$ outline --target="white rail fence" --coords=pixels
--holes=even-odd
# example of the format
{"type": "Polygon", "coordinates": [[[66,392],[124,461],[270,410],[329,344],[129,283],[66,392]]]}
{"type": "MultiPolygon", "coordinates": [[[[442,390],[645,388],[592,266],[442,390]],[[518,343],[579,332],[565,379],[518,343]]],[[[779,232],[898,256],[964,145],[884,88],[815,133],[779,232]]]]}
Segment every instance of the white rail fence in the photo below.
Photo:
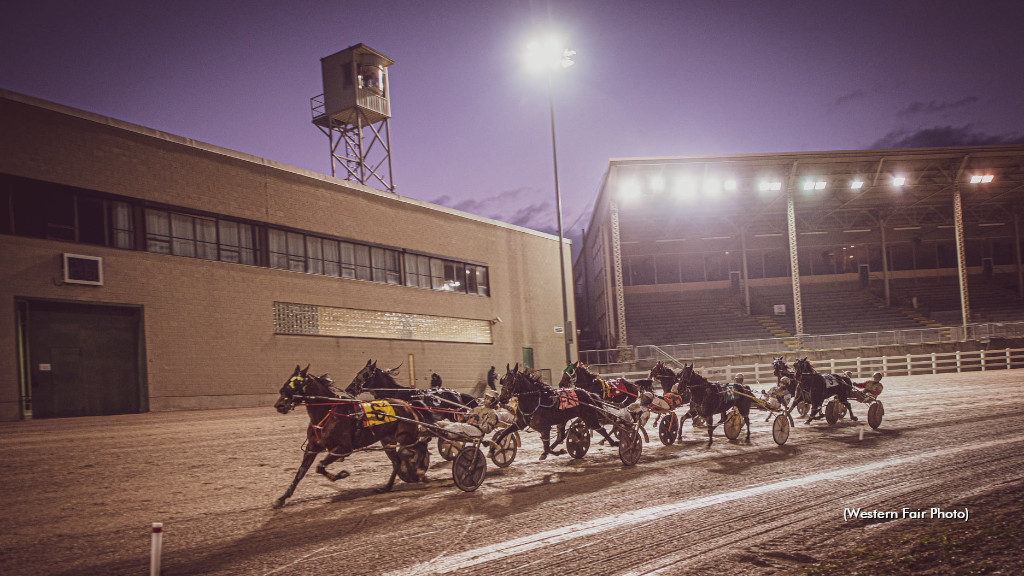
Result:
{"type": "MultiPolygon", "coordinates": [[[[800,353],[804,351],[849,349],[904,345],[935,344],[969,341],[987,342],[993,338],[1024,337],[1024,322],[972,324],[965,326],[858,333],[792,336],[793,337],[666,345],[642,345],[629,348],[629,352],[635,361],[656,361],[668,358],[707,359],[750,355],[800,353]]],[[[579,351],[579,358],[589,365],[600,366],[623,362],[623,351],[619,349],[579,351]]]]}
{"type": "MultiPolygon", "coordinates": [[[[864,358],[849,358],[812,361],[816,371],[824,373],[850,372],[854,379],[868,379],[873,372],[880,372],[885,376],[906,376],[974,371],[1002,370],[1024,368],[1024,349],[1006,349],[960,352],[913,354],[864,358]]],[[[770,385],[776,382],[772,365],[768,362],[742,365],[710,366],[695,366],[705,377],[717,381],[730,381],[736,373],[744,373],[744,383],[751,385],[770,385]]],[[[602,374],[603,379],[621,377],[631,380],[647,378],[648,372],[626,372],[622,373],[602,374]]],[[[786,357],[787,364],[792,368],[794,357],[786,357]]]]}

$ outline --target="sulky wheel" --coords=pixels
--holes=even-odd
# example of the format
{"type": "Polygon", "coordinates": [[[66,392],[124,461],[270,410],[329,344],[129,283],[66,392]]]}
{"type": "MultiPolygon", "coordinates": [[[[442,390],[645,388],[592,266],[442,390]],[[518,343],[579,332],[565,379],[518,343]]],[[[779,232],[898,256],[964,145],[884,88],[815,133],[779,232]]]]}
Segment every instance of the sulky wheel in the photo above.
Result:
{"type": "Polygon", "coordinates": [[[462,447],[462,446],[443,437],[438,437],[437,442],[437,449],[442,458],[448,461],[453,461],[462,447]]]}
{"type": "MultiPolygon", "coordinates": [[[[511,433],[504,436],[501,441],[492,443],[490,450],[490,457],[494,464],[500,468],[504,468],[510,465],[514,460],[517,454],[518,446],[517,438],[515,433],[511,433]]],[[[501,432],[495,434],[496,439],[501,433],[501,432]]]]}
{"type": "Polygon", "coordinates": [[[643,441],[637,429],[633,428],[625,428],[620,435],[619,454],[620,460],[627,466],[634,466],[639,460],[641,456],[643,448],[643,441]]]}
{"type": "Polygon", "coordinates": [[[806,416],[810,408],[810,404],[805,401],[799,401],[796,407],[799,415],[802,417],[806,416]]]}
{"type": "Polygon", "coordinates": [[[473,492],[482,484],[487,468],[486,459],[481,451],[476,446],[468,445],[459,451],[453,462],[452,473],[454,482],[459,489],[466,492],[473,492]]]}
{"type": "Polygon", "coordinates": [[[785,414],[780,414],[775,417],[772,427],[773,440],[780,446],[785,444],[789,437],[790,433],[790,424],[789,417],[785,414]]]}
{"type": "Polygon", "coordinates": [[[868,423],[873,429],[877,429],[881,424],[884,413],[884,407],[880,401],[875,401],[870,404],[868,410],[868,423]]]}
{"type": "Polygon", "coordinates": [[[839,401],[833,398],[826,403],[825,410],[825,417],[829,425],[833,425],[844,415],[845,408],[839,401]]]}
{"type": "Polygon", "coordinates": [[[724,431],[729,440],[736,440],[739,436],[743,427],[743,419],[737,408],[732,408],[727,416],[724,427],[724,431]]]}
{"type": "Polygon", "coordinates": [[[581,419],[577,418],[568,429],[566,437],[566,447],[571,457],[575,459],[580,459],[584,457],[590,446],[591,434],[585,422],[581,419]]]}
{"type": "Polygon", "coordinates": [[[679,420],[674,412],[670,412],[667,416],[662,419],[658,427],[659,437],[662,443],[667,446],[674,443],[678,435],[680,425],[679,420]]]}

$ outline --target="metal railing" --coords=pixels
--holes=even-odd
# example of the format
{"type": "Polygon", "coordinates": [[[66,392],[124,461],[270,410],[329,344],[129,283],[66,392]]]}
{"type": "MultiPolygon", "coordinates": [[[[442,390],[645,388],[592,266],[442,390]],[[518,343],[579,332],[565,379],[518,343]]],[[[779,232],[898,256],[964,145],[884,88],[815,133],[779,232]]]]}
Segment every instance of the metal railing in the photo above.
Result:
{"type": "MultiPolygon", "coordinates": [[[[854,379],[866,379],[874,372],[880,372],[885,376],[902,376],[996,370],[1017,369],[1024,368],[1024,349],[1008,349],[946,352],[818,360],[811,362],[819,373],[836,373],[849,372],[854,379]]],[[[729,381],[737,373],[744,373],[744,383],[752,386],[774,384],[776,380],[771,362],[717,366],[707,364],[694,367],[706,377],[715,381],[729,381]]],[[[648,377],[647,371],[602,374],[603,379],[621,377],[632,380],[648,377]]]]}
{"type": "MultiPolygon", "coordinates": [[[[740,340],[700,343],[664,345],[641,345],[630,348],[632,357],[636,362],[648,361],[684,359],[690,360],[765,354],[781,354],[807,351],[836,350],[906,345],[935,344],[976,340],[985,342],[993,338],[1024,337],[1024,322],[974,324],[949,327],[821,335],[807,335],[779,338],[740,340]]],[[[597,367],[622,363],[625,355],[621,349],[579,351],[579,358],[585,363],[597,367]]]]}

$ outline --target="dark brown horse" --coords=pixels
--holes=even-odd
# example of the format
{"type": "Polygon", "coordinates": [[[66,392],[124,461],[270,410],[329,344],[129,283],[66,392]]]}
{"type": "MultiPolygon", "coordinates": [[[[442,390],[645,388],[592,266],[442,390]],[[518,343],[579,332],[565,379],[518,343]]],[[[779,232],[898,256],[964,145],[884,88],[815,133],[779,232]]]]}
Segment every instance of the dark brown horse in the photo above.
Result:
{"type": "Polygon", "coordinates": [[[429,461],[426,442],[418,441],[418,416],[409,404],[400,400],[387,400],[385,405],[372,406],[349,398],[341,398],[330,388],[326,378],[309,375],[307,370],[296,366],[295,371],[282,387],[274,408],[284,415],[300,404],[304,404],[310,419],[302,461],[291,484],[284,494],[273,503],[275,508],[283,506],[307,472],[319,453],[326,451],[327,455],[317,465],[316,472],[333,481],[348,477],[348,472],[344,471],[334,474],[327,472],[327,466],[348,456],[356,451],[380,442],[392,464],[392,473],[387,483],[380,491],[392,490],[396,476],[407,482],[417,482],[423,480],[429,461]],[[388,407],[402,420],[383,416],[388,407]]]}
{"type": "Polygon", "coordinates": [[[354,396],[367,392],[371,393],[376,399],[393,398],[400,399],[410,403],[428,423],[440,420],[448,420],[457,421],[476,405],[477,399],[473,396],[445,388],[434,388],[423,390],[403,386],[397,383],[393,376],[397,369],[385,370],[378,368],[375,361],[368,360],[367,364],[358,372],[345,391],[354,396]]]}
{"type": "Polygon", "coordinates": [[[598,398],[583,389],[571,390],[556,390],[546,385],[528,373],[519,371],[517,363],[515,370],[507,366],[507,373],[500,379],[501,391],[498,399],[500,404],[505,405],[514,397],[518,402],[516,423],[503,431],[493,440],[499,444],[504,437],[517,430],[522,430],[528,426],[540,432],[543,445],[542,461],[548,456],[565,454],[565,450],[554,450],[564,439],[564,426],[570,420],[577,417],[583,420],[590,429],[598,431],[611,446],[618,446],[618,442],[611,438],[601,425],[598,398]],[[560,434],[554,443],[550,442],[550,428],[558,425],[560,434]]]}
{"type": "Polygon", "coordinates": [[[833,374],[818,374],[806,357],[794,361],[794,378],[798,383],[798,389],[805,390],[809,393],[811,408],[805,424],[809,424],[814,420],[825,417],[821,409],[825,400],[833,396],[846,408],[852,421],[858,420],[853,414],[852,408],[848,400],[853,384],[850,378],[843,375],[833,374]]]}
{"type": "Polygon", "coordinates": [[[586,390],[602,400],[613,404],[621,408],[629,405],[637,401],[640,390],[636,384],[622,378],[604,381],[591,371],[589,367],[578,361],[568,365],[564,371],[558,387],[562,389],[573,387],[586,390]]]}
{"type": "Polygon", "coordinates": [[[708,447],[712,446],[714,429],[725,421],[727,412],[734,406],[738,409],[745,423],[747,432],[746,439],[749,443],[750,431],[749,414],[752,402],[753,392],[748,386],[732,383],[725,385],[709,381],[701,375],[694,371],[693,365],[685,365],[680,377],[680,388],[686,387],[690,394],[690,411],[682,420],[694,415],[700,416],[707,422],[709,442],[708,447]],[[719,423],[713,423],[715,413],[720,415],[719,423]]]}

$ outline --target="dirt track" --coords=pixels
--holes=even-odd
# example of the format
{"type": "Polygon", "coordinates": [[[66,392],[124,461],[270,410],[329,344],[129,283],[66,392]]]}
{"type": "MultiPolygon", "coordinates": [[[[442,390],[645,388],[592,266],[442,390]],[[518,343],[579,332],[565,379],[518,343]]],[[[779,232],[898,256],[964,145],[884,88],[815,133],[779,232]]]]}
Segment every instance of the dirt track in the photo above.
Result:
{"type": "MultiPolygon", "coordinates": [[[[623,467],[614,449],[595,445],[582,461],[563,456],[540,462],[537,434],[527,434],[516,461],[508,469],[491,468],[477,493],[461,493],[451,481],[450,466],[434,454],[428,485],[398,484],[392,493],[376,494],[390,470],[382,453],[359,454],[331,469],[348,469],[353,476],[335,483],[311,473],[282,510],[269,507],[294,476],[307,419],[303,411],[282,417],[270,408],[0,423],[3,492],[0,498],[0,574],[148,574],[151,522],[164,522],[163,574],[504,574],[528,570],[534,576],[561,574],[798,573],[825,554],[859,538],[884,543],[886,530],[916,522],[937,526],[954,520],[843,521],[845,508],[887,511],[941,507],[1024,476],[1024,370],[885,379],[885,419],[879,431],[845,420],[834,426],[798,424],[784,448],[775,446],[763,413],[754,411],[751,443],[729,442],[720,434],[711,448],[689,429],[682,445],[662,446],[653,428],[638,467],[623,467]]],[[[997,510],[970,509],[970,524],[983,523],[997,510]]],[[[865,406],[854,402],[855,414],[865,416],[865,406]]]]}

